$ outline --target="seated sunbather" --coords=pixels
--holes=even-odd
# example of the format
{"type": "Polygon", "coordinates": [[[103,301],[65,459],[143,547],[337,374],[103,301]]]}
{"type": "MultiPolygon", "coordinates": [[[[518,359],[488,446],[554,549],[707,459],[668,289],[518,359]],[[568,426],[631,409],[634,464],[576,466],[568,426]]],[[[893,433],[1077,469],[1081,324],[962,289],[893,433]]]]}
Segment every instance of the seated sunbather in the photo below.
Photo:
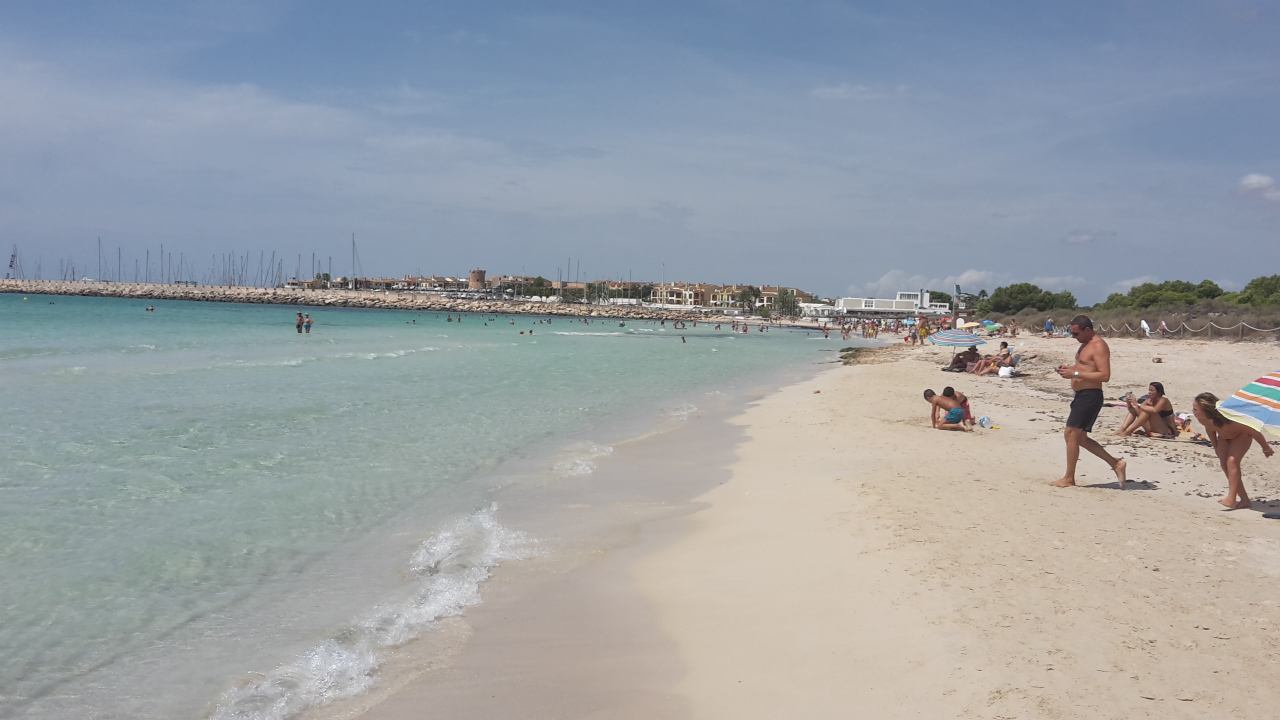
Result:
{"type": "Polygon", "coordinates": [[[981,357],[978,352],[976,346],[970,346],[968,350],[958,353],[954,356],[948,369],[955,371],[965,371],[970,364],[980,361],[981,357]]]}
{"type": "Polygon", "coordinates": [[[996,373],[1002,367],[1008,366],[1012,364],[1012,358],[1007,342],[1002,341],[1000,349],[996,355],[988,356],[984,357],[970,372],[977,375],[983,375],[996,373]]]}
{"type": "Polygon", "coordinates": [[[1180,432],[1175,419],[1172,404],[1165,396],[1162,383],[1154,382],[1149,385],[1149,397],[1141,403],[1130,393],[1125,399],[1129,415],[1119,430],[1113,434],[1117,436],[1129,436],[1140,430],[1153,437],[1176,437],[1180,432]]]}

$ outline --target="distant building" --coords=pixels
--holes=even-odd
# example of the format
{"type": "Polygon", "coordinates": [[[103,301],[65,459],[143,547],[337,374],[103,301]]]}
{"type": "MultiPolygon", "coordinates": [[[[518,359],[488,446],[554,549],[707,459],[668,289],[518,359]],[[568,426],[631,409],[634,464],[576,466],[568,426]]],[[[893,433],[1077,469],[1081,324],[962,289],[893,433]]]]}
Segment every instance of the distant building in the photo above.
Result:
{"type": "Polygon", "coordinates": [[[482,290],[486,289],[486,271],[482,269],[474,269],[470,271],[468,283],[468,289],[475,290],[482,290]]]}
{"type": "Polygon", "coordinates": [[[791,291],[794,295],[796,302],[801,303],[812,302],[815,298],[812,294],[798,289],[778,286],[761,286],[761,296],[756,302],[756,308],[767,307],[772,309],[779,294],[783,291],[791,291]]]}
{"type": "Polygon", "coordinates": [[[801,302],[800,305],[802,317],[808,317],[825,318],[836,317],[842,314],[838,308],[831,304],[825,303],[801,302]]]}
{"type": "Polygon", "coordinates": [[[933,303],[929,292],[922,291],[898,292],[894,299],[863,298],[846,297],[835,300],[835,307],[845,315],[869,315],[902,316],[920,314],[942,316],[951,314],[951,305],[947,303],[933,303]]]}

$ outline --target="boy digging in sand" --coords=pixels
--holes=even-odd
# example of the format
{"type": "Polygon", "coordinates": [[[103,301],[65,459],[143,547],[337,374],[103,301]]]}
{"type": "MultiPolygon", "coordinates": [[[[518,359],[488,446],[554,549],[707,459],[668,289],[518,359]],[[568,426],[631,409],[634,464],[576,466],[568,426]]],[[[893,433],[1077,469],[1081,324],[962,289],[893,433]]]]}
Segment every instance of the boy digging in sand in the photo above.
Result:
{"type": "Polygon", "coordinates": [[[1228,495],[1217,501],[1230,510],[1250,508],[1251,502],[1243,486],[1241,468],[1241,460],[1256,440],[1261,447],[1265,457],[1270,457],[1275,453],[1263,435],[1258,430],[1227,418],[1217,409],[1218,397],[1208,392],[1196,396],[1193,405],[1194,417],[1204,425],[1205,435],[1210,441],[1220,461],[1221,466],[1228,481],[1228,495]]]}
{"type": "Polygon", "coordinates": [[[963,424],[964,410],[960,402],[953,397],[938,395],[931,389],[925,389],[923,398],[931,404],[931,424],[936,429],[969,431],[967,427],[963,424]],[[944,413],[943,421],[939,423],[939,415],[940,411],[944,413]]]}
{"type": "Polygon", "coordinates": [[[1070,333],[1080,344],[1074,365],[1058,367],[1057,371],[1060,376],[1071,380],[1075,392],[1064,432],[1067,452],[1067,467],[1065,476],[1049,484],[1058,487],[1075,487],[1075,472],[1081,446],[1106,462],[1116,474],[1120,489],[1124,489],[1126,478],[1126,461],[1112,456],[1098,443],[1088,436],[1104,403],[1102,385],[1111,379],[1109,345],[1094,332],[1091,319],[1082,314],[1071,320],[1070,333]]]}

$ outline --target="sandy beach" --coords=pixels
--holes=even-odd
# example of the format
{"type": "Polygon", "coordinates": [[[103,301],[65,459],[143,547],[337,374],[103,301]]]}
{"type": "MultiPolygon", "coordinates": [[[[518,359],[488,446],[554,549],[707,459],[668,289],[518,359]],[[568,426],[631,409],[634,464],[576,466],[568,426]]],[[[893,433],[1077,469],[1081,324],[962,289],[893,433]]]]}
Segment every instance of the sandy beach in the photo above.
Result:
{"type": "MultiPolygon", "coordinates": [[[[1253,509],[1225,512],[1216,502],[1226,485],[1211,449],[1186,442],[1109,438],[1125,410],[1105,408],[1096,435],[1114,452],[1128,458],[1131,483],[1121,493],[1105,463],[1085,454],[1080,488],[1050,488],[1064,467],[1062,428],[1069,385],[1051,372],[1076,349],[1073,340],[1018,339],[1017,350],[1035,355],[1019,379],[980,378],[938,372],[949,350],[888,347],[868,364],[835,369],[812,381],[784,389],[740,418],[747,435],[728,483],[703,498],[710,507],[686,519],[687,535],[636,565],[633,574],[689,668],[679,687],[698,717],[1221,717],[1270,718],[1280,712],[1280,692],[1273,683],[1280,637],[1276,584],[1280,577],[1280,522],[1262,518],[1280,489],[1280,464],[1255,449],[1245,459],[1245,483],[1256,498],[1253,509]],[[991,416],[1001,429],[966,433],[931,430],[921,390],[953,385],[972,398],[975,414],[991,416]]],[[[1109,397],[1161,380],[1180,412],[1195,394],[1209,389],[1223,398],[1275,365],[1276,346],[1116,340],[1109,397]]]]}
{"type": "MultiPolygon", "coordinates": [[[[432,689],[452,688],[451,717],[486,717],[463,708],[524,709],[523,717],[867,718],[1125,718],[1276,717],[1280,692],[1273,682],[1280,640],[1280,522],[1261,516],[1280,507],[1280,460],[1265,460],[1255,447],[1245,459],[1245,483],[1255,500],[1253,509],[1225,512],[1217,502],[1226,485],[1210,448],[1183,441],[1109,438],[1125,410],[1105,408],[1094,436],[1129,461],[1129,485],[1121,492],[1105,463],[1084,454],[1078,488],[1052,489],[1064,466],[1063,429],[1069,386],[1051,371],[1076,349],[1070,339],[1018,338],[1015,350],[1029,354],[1022,378],[983,378],[938,372],[950,350],[893,346],[866,354],[863,364],[831,367],[810,380],[779,389],[731,421],[739,440],[725,466],[684,463],[683,473],[721,472],[715,489],[638,524],[633,538],[563,574],[515,603],[495,585],[495,604],[466,618],[487,641],[463,648],[449,671],[425,674],[367,714],[373,718],[435,717],[432,689]],[[970,395],[976,416],[990,416],[1000,428],[964,433],[933,430],[920,391],[947,385],[970,395]],[[510,657],[499,669],[474,659],[510,657]],[[491,699],[477,705],[458,701],[458,694],[491,699]]],[[[1161,380],[1179,412],[1201,391],[1226,396],[1275,365],[1274,345],[1112,340],[1114,372],[1108,398],[1161,380]]]]}

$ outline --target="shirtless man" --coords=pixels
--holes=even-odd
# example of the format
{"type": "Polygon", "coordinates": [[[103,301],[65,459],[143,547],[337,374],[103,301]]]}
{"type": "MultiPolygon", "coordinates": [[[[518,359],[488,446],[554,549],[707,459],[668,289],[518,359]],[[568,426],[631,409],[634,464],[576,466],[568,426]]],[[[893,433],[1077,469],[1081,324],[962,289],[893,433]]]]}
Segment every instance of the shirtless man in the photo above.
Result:
{"type": "Polygon", "coordinates": [[[931,405],[931,424],[935,429],[969,431],[969,429],[963,424],[964,412],[962,405],[956,398],[937,394],[931,389],[926,389],[923,396],[931,405]],[[940,410],[945,414],[940,423],[939,419],[940,410]]]}
{"type": "Polygon", "coordinates": [[[1051,483],[1055,488],[1076,486],[1075,474],[1080,448],[1084,448],[1105,461],[1116,474],[1120,488],[1123,489],[1126,478],[1126,461],[1112,456],[1098,443],[1088,436],[1104,403],[1102,385],[1111,379],[1109,346],[1094,331],[1091,319],[1081,314],[1071,321],[1070,333],[1080,344],[1074,365],[1057,367],[1060,376],[1071,380],[1075,396],[1072,402],[1064,433],[1067,452],[1067,467],[1065,476],[1051,483]]]}
{"type": "Polygon", "coordinates": [[[976,345],[970,347],[965,351],[959,353],[954,356],[948,369],[955,371],[965,371],[969,363],[977,363],[982,359],[977,349],[976,345]]]}

